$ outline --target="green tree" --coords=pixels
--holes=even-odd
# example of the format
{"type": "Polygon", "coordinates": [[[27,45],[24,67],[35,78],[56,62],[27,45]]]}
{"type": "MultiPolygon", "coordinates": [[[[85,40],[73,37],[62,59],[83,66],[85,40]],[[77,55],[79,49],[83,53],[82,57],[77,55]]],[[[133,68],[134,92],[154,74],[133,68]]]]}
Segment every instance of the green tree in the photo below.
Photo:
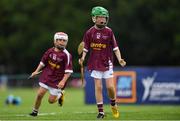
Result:
{"type": "Polygon", "coordinates": [[[93,25],[90,14],[93,6],[104,6],[110,11],[110,18],[108,26],[112,28],[114,32],[123,56],[127,61],[127,65],[148,66],[159,66],[170,65],[175,66],[180,64],[179,57],[180,59],[180,13],[179,0],[158,0],[154,1],[150,0],[138,0],[134,1],[128,0],[103,0],[93,1],[71,0],[67,1],[51,0],[0,0],[0,67],[3,67],[6,71],[6,73],[30,73],[38,64],[42,55],[48,48],[53,46],[53,36],[56,31],[65,31],[69,36],[69,40],[67,48],[73,56],[73,63],[75,71],[79,70],[78,61],[77,47],[83,37],[84,32],[93,25]]]}

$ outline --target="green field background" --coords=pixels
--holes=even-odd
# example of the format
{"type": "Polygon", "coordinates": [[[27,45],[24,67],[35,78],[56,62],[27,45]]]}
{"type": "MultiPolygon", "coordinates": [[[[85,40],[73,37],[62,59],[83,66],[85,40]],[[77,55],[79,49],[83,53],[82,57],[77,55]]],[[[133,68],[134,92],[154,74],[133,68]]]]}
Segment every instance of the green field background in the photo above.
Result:
{"type": "MultiPolygon", "coordinates": [[[[49,94],[47,93],[42,102],[39,112],[39,116],[35,117],[31,117],[28,115],[32,110],[37,90],[36,88],[32,89],[9,89],[5,91],[0,90],[0,121],[5,120],[96,120],[97,110],[96,105],[86,105],[84,102],[84,89],[76,88],[67,88],[66,90],[65,97],[65,101],[63,107],[59,107],[57,103],[53,104],[49,104],[47,99],[49,94]],[[22,103],[18,106],[9,105],[5,105],[4,101],[9,94],[13,94],[15,96],[20,96],[22,99],[22,103]]],[[[104,120],[180,120],[180,106],[178,105],[125,105],[119,104],[120,115],[120,119],[114,119],[112,116],[111,112],[110,105],[105,105],[104,108],[106,116],[104,120]]]]}

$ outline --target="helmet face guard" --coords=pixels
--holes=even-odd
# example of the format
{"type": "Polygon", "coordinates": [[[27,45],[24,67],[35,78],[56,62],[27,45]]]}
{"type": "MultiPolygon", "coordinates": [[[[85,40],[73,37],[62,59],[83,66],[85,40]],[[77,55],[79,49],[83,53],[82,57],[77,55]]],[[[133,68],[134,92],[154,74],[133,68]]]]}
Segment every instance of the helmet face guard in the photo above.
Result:
{"type": "Polygon", "coordinates": [[[92,20],[97,26],[106,26],[108,22],[109,18],[109,12],[107,11],[108,10],[100,6],[96,6],[98,7],[94,7],[91,12],[92,20]],[[106,23],[100,25],[96,24],[96,18],[99,16],[107,18],[106,19],[106,23]]]}
{"type": "Polygon", "coordinates": [[[68,35],[66,33],[62,32],[58,32],[56,33],[55,33],[54,37],[54,41],[55,47],[61,50],[61,49],[65,49],[66,46],[68,42],[68,35]],[[58,40],[64,40],[66,43],[66,45],[57,45],[56,42],[58,40]]]}

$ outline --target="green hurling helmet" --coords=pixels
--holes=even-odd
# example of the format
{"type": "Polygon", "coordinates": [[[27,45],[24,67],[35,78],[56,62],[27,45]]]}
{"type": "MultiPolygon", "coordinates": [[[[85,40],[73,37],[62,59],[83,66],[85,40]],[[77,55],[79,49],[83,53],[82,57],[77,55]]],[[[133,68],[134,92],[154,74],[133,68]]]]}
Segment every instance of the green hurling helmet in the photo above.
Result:
{"type": "Polygon", "coordinates": [[[93,17],[99,16],[103,16],[108,18],[109,16],[108,10],[100,6],[96,6],[98,7],[94,7],[92,10],[91,15],[93,17]]]}
{"type": "Polygon", "coordinates": [[[94,22],[98,28],[104,28],[107,24],[109,20],[109,14],[108,10],[100,6],[97,6],[93,8],[91,12],[92,20],[94,22]],[[97,24],[96,21],[97,16],[105,17],[106,19],[106,23],[101,24],[97,24]]]}

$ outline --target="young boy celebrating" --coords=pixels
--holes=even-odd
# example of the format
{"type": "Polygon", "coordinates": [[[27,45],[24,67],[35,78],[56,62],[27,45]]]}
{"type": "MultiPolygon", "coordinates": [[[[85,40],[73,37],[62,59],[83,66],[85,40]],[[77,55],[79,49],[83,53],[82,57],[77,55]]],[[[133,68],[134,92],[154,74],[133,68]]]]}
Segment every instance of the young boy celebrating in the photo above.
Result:
{"type": "Polygon", "coordinates": [[[92,17],[92,21],[96,24],[93,26],[88,30],[86,32],[83,38],[84,46],[82,57],[79,60],[79,64],[82,65],[85,59],[87,52],[90,52],[90,56],[88,60],[88,68],[91,72],[91,77],[95,78],[94,79],[95,85],[95,94],[98,111],[99,112],[97,116],[98,120],[104,118],[103,102],[102,89],[102,79],[104,78],[106,81],[106,86],[109,98],[110,98],[110,102],[112,111],[114,117],[117,118],[119,117],[119,113],[116,102],[115,89],[113,79],[113,52],[114,52],[117,58],[119,63],[121,66],[125,66],[126,62],[121,58],[121,54],[112,30],[108,27],[107,26],[109,15],[108,11],[104,8],[99,6],[93,8],[91,13],[92,17]]]}
{"type": "Polygon", "coordinates": [[[32,116],[36,116],[38,115],[38,111],[41,104],[42,99],[48,90],[50,94],[48,101],[50,104],[54,103],[58,100],[59,105],[62,106],[63,102],[63,98],[64,90],[67,80],[70,76],[73,71],[72,68],[72,57],[70,53],[65,49],[68,42],[68,36],[66,33],[62,32],[56,32],[54,36],[54,47],[51,48],[46,51],[43,56],[38,66],[35,71],[31,74],[30,78],[32,78],[39,74],[42,70],[42,74],[40,76],[39,80],[39,84],[40,86],[38,90],[37,95],[32,113],[29,114],[32,116]]]}

